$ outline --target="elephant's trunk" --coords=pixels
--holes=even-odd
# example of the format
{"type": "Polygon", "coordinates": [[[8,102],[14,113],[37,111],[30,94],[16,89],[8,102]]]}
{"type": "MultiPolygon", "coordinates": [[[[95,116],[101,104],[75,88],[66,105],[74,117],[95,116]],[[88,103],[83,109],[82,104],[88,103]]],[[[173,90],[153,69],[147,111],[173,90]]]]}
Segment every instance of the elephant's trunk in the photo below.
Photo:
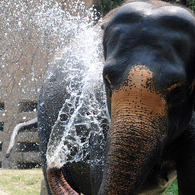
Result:
{"type": "Polygon", "coordinates": [[[118,194],[135,194],[142,184],[145,178],[144,178],[149,172],[154,164],[159,158],[161,154],[162,150],[163,143],[165,136],[157,129],[152,125],[145,124],[141,121],[135,121],[130,123],[126,123],[126,126],[121,126],[122,121],[115,121],[115,124],[111,124],[110,130],[108,137],[107,144],[106,164],[103,177],[101,189],[101,195],[118,194]]]}
{"type": "Polygon", "coordinates": [[[150,79],[152,76],[151,72],[141,66],[130,71],[130,75],[127,82],[115,90],[113,90],[111,101],[111,122],[107,137],[107,147],[106,162],[101,187],[98,195],[121,194],[137,194],[147,175],[156,161],[158,160],[161,154],[165,141],[167,137],[166,128],[167,123],[166,118],[167,113],[166,102],[161,95],[157,94],[152,88],[152,83],[149,83],[150,79]]]}
{"type": "Polygon", "coordinates": [[[53,194],[58,195],[80,195],[75,191],[73,190],[67,182],[64,177],[61,169],[56,168],[52,168],[47,170],[47,176],[50,187],[51,190],[53,194]]]}

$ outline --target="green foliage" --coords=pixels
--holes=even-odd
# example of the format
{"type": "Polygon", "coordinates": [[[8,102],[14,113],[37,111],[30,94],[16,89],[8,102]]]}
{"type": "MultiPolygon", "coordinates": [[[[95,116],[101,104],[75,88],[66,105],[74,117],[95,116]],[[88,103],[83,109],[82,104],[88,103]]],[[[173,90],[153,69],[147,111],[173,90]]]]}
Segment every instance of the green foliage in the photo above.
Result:
{"type": "Polygon", "coordinates": [[[103,14],[104,15],[110,11],[111,10],[121,5],[124,1],[125,0],[101,0],[101,7],[103,14]]]}
{"type": "Polygon", "coordinates": [[[193,10],[191,11],[195,12],[195,0],[187,0],[189,7],[193,10]]]}
{"type": "Polygon", "coordinates": [[[178,195],[178,189],[177,180],[174,180],[170,187],[169,188],[166,192],[165,195],[178,195]]]}
{"type": "Polygon", "coordinates": [[[101,10],[104,11],[106,7],[104,0],[101,0],[101,10]]]}
{"type": "MultiPolygon", "coordinates": [[[[116,7],[121,5],[125,0],[100,0],[101,4],[101,9],[103,13],[103,15],[107,14],[110,10],[116,8],[116,7]]],[[[191,10],[195,13],[195,0],[186,0],[187,3],[191,10]]]]}

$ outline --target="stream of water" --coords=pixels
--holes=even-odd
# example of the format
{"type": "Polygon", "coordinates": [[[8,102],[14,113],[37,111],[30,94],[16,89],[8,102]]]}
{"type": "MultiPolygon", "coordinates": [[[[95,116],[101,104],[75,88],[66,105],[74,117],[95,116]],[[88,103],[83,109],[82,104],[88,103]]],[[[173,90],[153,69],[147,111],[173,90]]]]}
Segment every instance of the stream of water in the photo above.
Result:
{"type": "Polygon", "coordinates": [[[91,10],[87,10],[82,7],[76,7],[75,15],[68,15],[68,23],[63,32],[69,37],[66,46],[61,49],[55,57],[51,65],[51,69],[47,74],[47,79],[49,80],[55,69],[60,69],[65,76],[66,82],[66,90],[70,97],[65,99],[65,102],[59,113],[58,118],[53,127],[50,139],[48,146],[47,157],[48,166],[54,163],[56,167],[61,167],[64,163],[75,161],[88,161],[89,157],[89,144],[91,135],[95,136],[97,133],[100,143],[100,150],[104,150],[101,146],[101,142],[104,138],[103,129],[108,123],[108,115],[106,105],[106,99],[102,76],[103,62],[102,45],[102,34],[100,25],[93,26],[92,14],[91,10]]]}

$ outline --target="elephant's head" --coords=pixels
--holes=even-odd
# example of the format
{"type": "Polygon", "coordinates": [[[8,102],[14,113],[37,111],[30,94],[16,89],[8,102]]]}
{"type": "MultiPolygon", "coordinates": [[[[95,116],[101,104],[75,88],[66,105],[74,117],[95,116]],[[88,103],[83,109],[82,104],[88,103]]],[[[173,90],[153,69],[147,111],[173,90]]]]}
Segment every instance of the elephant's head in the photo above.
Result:
{"type": "Polygon", "coordinates": [[[141,182],[150,170],[152,166],[160,157],[164,144],[168,137],[168,131],[167,127],[169,107],[164,94],[157,90],[154,78],[154,74],[147,65],[129,65],[121,72],[119,67],[115,63],[115,59],[110,56],[106,63],[104,70],[104,78],[105,80],[111,119],[111,122],[107,137],[107,143],[106,166],[104,172],[104,176],[102,184],[102,190],[101,194],[114,194],[118,191],[118,194],[125,194],[138,188],[136,182],[141,183],[141,182]],[[116,70],[116,75],[114,75],[116,70]]]}
{"type": "MultiPolygon", "coordinates": [[[[194,100],[194,70],[193,66],[194,62],[194,24],[194,17],[187,11],[179,7],[159,8],[147,3],[141,3],[137,2],[127,4],[115,10],[113,17],[109,16],[110,21],[103,25],[104,33],[103,42],[105,63],[103,74],[107,95],[107,103],[111,119],[110,127],[107,135],[106,154],[102,181],[99,191],[99,195],[120,194],[137,194],[139,191],[146,177],[160,157],[166,144],[179,137],[189,123],[192,115],[194,100]]],[[[49,179],[55,180],[53,183],[57,185],[57,181],[61,180],[60,185],[66,187],[68,192],[70,187],[58,173],[56,177],[48,171],[49,179]],[[61,179],[57,180],[57,176],[61,179]]]]}
{"type": "MultiPolygon", "coordinates": [[[[110,21],[104,26],[104,36],[103,43],[104,49],[105,65],[103,73],[107,95],[107,102],[111,118],[110,128],[107,135],[107,150],[103,178],[99,194],[137,194],[145,179],[153,166],[159,159],[166,144],[180,135],[184,130],[192,115],[193,103],[193,90],[194,86],[193,75],[194,71],[192,67],[193,63],[191,52],[194,51],[193,46],[190,42],[192,37],[186,30],[174,25],[175,19],[179,20],[182,24],[177,15],[173,17],[173,21],[168,17],[164,17],[163,10],[162,13],[153,11],[154,7],[146,3],[130,3],[118,9],[116,13],[110,21]],[[178,30],[183,33],[178,36],[178,30]]],[[[172,9],[169,14],[175,14],[172,9]]],[[[178,12],[182,10],[178,9],[178,12]]]]}

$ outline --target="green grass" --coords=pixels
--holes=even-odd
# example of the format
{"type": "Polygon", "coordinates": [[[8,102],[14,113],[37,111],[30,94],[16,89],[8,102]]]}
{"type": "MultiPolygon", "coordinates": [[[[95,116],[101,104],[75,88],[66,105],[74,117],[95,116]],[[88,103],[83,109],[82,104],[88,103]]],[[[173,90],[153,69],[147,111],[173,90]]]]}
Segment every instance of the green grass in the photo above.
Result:
{"type": "MultiPolygon", "coordinates": [[[[6,170],[0,169],[0,195],[39,195],[40,193],[41,181],[43,176],[42,174],[42,170],[40,169],[20,170],[6,170]]],[[[178,195],[177,190],[177,181],[175,180],[165,194],[166,195],[178,195]]]]}
{"type": "Polygon", "coordinates": [[[42,175],[42,170],[40,169],[32,169],[30,170],[0,170],[0,194],[4,195],[39,195],[40,193],[41,181],[43,176],[42,175]]]}
{"type": "Polygon", "coordinates": [[[178,191],[177,180],[174,180],[173,182],[165,194],[166,195],[178,195],[178,191]]]}

